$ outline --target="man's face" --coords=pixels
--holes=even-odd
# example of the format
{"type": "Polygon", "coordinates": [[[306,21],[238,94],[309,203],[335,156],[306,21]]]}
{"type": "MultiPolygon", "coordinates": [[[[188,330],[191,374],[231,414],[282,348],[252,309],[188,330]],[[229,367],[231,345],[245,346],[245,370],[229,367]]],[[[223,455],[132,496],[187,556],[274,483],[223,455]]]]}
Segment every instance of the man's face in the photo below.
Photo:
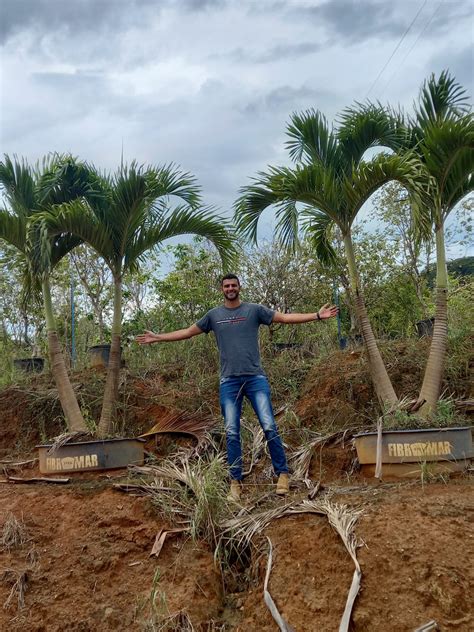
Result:
{"type": "Polygon", "coordinates": [[[222,283],[222,290],[226,299],[232,301],[238,298],[240,293],[240,287],[239,282],[235,279],[225,279],[222,283]]]}

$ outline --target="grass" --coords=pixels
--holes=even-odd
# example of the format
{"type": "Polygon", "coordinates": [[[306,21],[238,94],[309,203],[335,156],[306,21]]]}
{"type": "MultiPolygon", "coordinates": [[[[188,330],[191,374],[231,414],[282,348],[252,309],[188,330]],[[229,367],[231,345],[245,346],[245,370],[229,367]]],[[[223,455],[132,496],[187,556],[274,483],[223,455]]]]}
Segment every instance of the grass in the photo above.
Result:
{"type": "Polygon", "coordinates": [[[0,582],[9,584],[11,588],[9,595],[3,605],[5,610],[11,607],[16,600],[18,610],[22,609],[25,604],[25,595],[27,587],[28,579],[26,570],[20,571],[12,569],[5,569],[0,576],[0,582]]]}
{"type": "Polygon", "coordinates": [[[467,418],[457,412],[454,400],[450,398],[438,400],[437,408],[435,412],[431,415],[429,419],[425,419],[415,414],[412,414],[402,408],[397,409],[384,416],[384,430],[404,430],[438,428],[462,426],[470,425],[467,418]]]}
{"type": "Polygon", "coordinates": [[[22,519],[17,519],[15,515],[10,511],[7,515],[3,525],[0,541],[1,548],[7,551],[19,548],[25,544],[29,539],[26,527],[22,519]]]}
{"type": "Polygon", "coordinates": [[[195,539],[202,539],[215,549],[217,543],[218,531],[218,525],[229,512],[229,505],[227,500],[228,486],[228,476],[223,454],[196,456],[190,458],[188,454],[183,454],[176,460],[168,460],[149,468],[154,475],[156,492],[152,492],[152,501],[156,508],[176,524],[188,526],[191,536],[195,539]]]}

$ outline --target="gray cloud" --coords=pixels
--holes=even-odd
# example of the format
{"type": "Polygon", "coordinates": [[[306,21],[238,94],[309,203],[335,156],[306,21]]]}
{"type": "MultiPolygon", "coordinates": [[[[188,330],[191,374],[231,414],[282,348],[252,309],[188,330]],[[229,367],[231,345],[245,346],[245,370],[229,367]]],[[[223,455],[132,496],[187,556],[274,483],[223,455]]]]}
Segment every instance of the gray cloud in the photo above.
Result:
{"type": "Polygon", "coordinates": [[[426,76],[432,73],[438,74],[443,70],[447,69],[456,79],[459,83],[465,87],[472,102],[474,98],[474,55],[472,45],[457,51],[444,51],[433,56],[426,65],[426,76]]]}
{"type": "Polygon", "coordinates": [[[324,89],[316,89],[305,85],[295,88],[287,85],[277,87],[246,104],[242,109],[242,113],[246,115],[258,116],[263,115],[269,112],[284,112],[288,114],[295,110],[303,110],[318,104],[318,108],[324,109],[324,105],[328,103],[331,99],[335,97],[334,93],[329,92],[324,89]]]}
{"type": "Polygon", "coordinates": [[[282,60],[291,60],[295,59],[316,53],[322,49],[323,44],[312,42],[302,42],[295,44],[290,43],[277,45],[257,51],[252,49],[239,47],[229,52],[211,55],[210,59],[221,59],[236,63],[253,64],[262,64],[273,63],[282,60]]]}
{"type": "MultiPolygon", "coordinates": [[[[390,0],[326,0],[322,5],[303,9],[304,15],[316,23],[324,23],[333,35],[351,43],[361,39],[372,37],[396,36],[401,34],[406,29],[406,20],[405,16],[399,17],[394,15],[394,3],[390,0]]],[[[298,9],[299,14],[302,9],[298,9]]]]}
{"type": "Polygon", "coordinates": [[[226,0],[68,0],[3,0],[0,4],[0,43],[4,43],[10,37],[21,31],[31,29],[43,33],[56,31],[62,29],[75,34],[82,32],[96,33],[101,31],[116,32],[117,28],[126,29],[145,24],[152,15],[159,15],[164,8],[195,12],[211,10],[224,9],[228,3],[226,0]]]}
{"type": "Polygon", "coordinates": [[[146,17],[143,12],[158,6],[154,0],[122,0],[118,3],[107,0],[75,0],[69,3],[62,0],[3,0],[0,5],[0,42],[4,42],[10,37],[21,31],[31,29],[43,33],[64,29],[71,32],[97,32],[102,30],[111,31],[126,22],[130,25],[140,24],[146,17]]]}
{"type": "MultiPolygon", "coordinates": [[[[195,174],[202,185],[206,201],[229,210],[241,185],[268,164],[288,164],[285,131],[291,112],[313,107],[322,110],[330,121],[345,106],[366,93],[423,0],[362,0],[352,3],[347,0],[286,0],[257,2],[245,0],[0,0],[2,23],[0,127],[2,151],[23,155],[33,162],[50,151],[69,151],[95,163],[100,168],[115,169],[119,162],[123,140],[125,159],[157,164],[173,161],[195,174]]],[[[418,35],[438,4],[428,2],[415,26],[370,95],[394,103],[410,108],[424,77],[447,66],[471,92],[470,23],[458,17],[467,13],[468,2],[446,0],[418,42],[418,35]]]]}
{"type": "Polygon", "coordinates": [[[387,37],[396,38],[403,35],[420,8],[422,9],[412,28],[416,31],[420,25],[426,24],[434,13],[434,17],[428,33],[431,37],[446,31],[451,28],[452,23],[465,19],[472,15],[473,9],[471,0],[450,0],[439,6],[439,10],[431,4],[422,5],[421,1],[416,3],[411,0],[357,0],[325,0],[322,4],[295,8],[292,12],[294,18],[311,20],[314,24],[323,24],[335,38],[343,38],[338,42],[342,45],[353,44],[370,38],[382,39],[387,37]]]}

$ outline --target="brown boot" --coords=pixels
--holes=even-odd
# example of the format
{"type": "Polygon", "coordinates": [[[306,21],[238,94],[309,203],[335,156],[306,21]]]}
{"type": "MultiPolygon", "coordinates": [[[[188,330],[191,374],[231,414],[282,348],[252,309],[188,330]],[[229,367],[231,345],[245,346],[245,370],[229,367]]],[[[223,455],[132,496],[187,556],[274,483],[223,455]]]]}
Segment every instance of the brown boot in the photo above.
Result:
{"type": "Polygon", "coordinates": [[[228,501],[239,502],[241,497],[241,489],[242,489],[240,481],[233,479],[231,482],[229,493],[228,492],[227,499],[228,501]]]}
{"type": "Polygon", "coordinates": [[[285,495],[289,493],[289,477],[288,473],[281,473],[279,476],[276,488],[276,494],[281,495],[285,495]]]}

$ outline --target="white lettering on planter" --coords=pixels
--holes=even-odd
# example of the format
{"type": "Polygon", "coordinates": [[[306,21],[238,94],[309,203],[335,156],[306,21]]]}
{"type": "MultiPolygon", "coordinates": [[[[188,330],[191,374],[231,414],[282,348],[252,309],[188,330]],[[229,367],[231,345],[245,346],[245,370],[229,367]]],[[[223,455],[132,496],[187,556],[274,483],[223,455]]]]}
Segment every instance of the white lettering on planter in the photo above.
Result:
{"type": "Polygon", "coordinates": [[[450,442],[446,441],[444,442],[428,442],[406,443],[387,443],[389,457],[416,457],[437,456],[450,455],[452,450],[452,446],[450,442]]]}
{"type": "Polygon", "coordinates": [[[46,469],[49,471],[74,470],[78,470],[96,467],[98,467],[98,454],[92,454],[90,455],[86,455],[57,458],[46,458],[46,469]]]}

